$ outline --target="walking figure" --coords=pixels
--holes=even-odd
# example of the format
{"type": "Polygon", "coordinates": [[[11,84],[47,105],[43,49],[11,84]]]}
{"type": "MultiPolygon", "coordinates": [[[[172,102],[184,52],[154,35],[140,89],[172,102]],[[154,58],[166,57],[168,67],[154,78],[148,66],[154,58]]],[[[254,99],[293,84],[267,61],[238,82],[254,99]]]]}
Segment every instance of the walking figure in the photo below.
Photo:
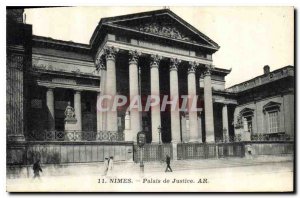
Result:
{"type": "Polygon", "coordinates": [[[167,166],[165,172],[172,172],[172,170],[170,166],[170,157],[167,153],[166,158],[166,162],[167,166]]]}
{"type": "Polygon", "coordinates": [[[110,176],[112,175],[113,171],[114,162],[113,161],[113,157],[112,155],[109,159],[108,168],[107,175],[110,176]]]}
{"type": "Polygon", "coordinates": [[[108,171],[109,165],[109,160],[106,156],[104,162],[104,171],[103,175],[106,176],[108,171]]]}
{"type": "Polygon", "coordinates": [[[34,177],[32,178],[37,178],[35,177],[40,178],[40,176],[39,172],[42,172],[42,169],[40,165],[40,160],[37,160],[33,165],[34,177]]]}

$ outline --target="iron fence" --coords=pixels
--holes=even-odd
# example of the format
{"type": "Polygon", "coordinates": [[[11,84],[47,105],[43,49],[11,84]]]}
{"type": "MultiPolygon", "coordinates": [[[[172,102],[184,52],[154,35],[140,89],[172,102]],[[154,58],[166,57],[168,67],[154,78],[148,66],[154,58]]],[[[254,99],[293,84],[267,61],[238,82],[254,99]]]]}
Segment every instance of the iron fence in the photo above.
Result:
{"type": "Polygon", "coordinates": [[[247,139],[243,138],[241,134],[237,134],[233,136],[226,137],[226,136],[218,138],[216,138],[216,143],[225,143],[242,142],[249,141],[253,142],[278,141],[284,142],[287,141],[294,141],[294,136],[288,134],[282,133],[278,133],[276,134],[252,134],[249,138],[251,139],[247,139]]]}
{"type": "Polygon", "coordinates": [[[181,143],[177,145],[177,156],[179,160],[194,159],[206,159],[210,158],[227,157],[244,157],[245,149],[245,144],[241,142],[235,142],[233,143],[181,143]]]}
{"type": "Polygon", "coordinates": [[[124,141],[124,135],[122,132],[114,131],[35,131],[28,134],[27,135],[27,140],[30,141],[112,141],[110,142],[117,141],[124,141]]]}
{"type": "Polygon", "coordinates": [[[251,141],[294,141],[294,137],[291,135],[283,133],[278,133],[280,134],[252,134],[251,137],[251,141]]]}
{"type": "Polygon", "coordinates": [[[164,161],[166,157],[166,153],[167,154],[173,159],[173,150],[172,144],[145,144],[143,148],[138,147],[136,144],[134,147],[134,160],[136,163],[140,161],[141,157],[141,149],[142,149],[143,161],[164,161]]]}

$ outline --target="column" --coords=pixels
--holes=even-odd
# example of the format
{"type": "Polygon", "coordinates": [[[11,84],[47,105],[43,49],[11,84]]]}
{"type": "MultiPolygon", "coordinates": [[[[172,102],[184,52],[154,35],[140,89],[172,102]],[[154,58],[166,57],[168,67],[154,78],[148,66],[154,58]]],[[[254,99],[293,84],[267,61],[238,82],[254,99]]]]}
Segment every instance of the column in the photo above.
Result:
{"type": "Polygon", "coordinates": [[[181,112],[181,124],[182,138],[182,142],[186,143],[186,141],[187,143],[189,139],[188,136],[187,129],[186,125],[187,125],[186,121],[186,117],[185,112],[181,112]]]}
{"type": "MultiPolygon", "coordinates": [[[[179,60],[175,58],[176,59],[170,59],[170,95],[171,99],[177,98],[177,100],[178,101],[179,94],[178,83],[178,66],[180,62],[179,60]]],[[[174,111],[171,107],[171,128],[172,138],[172,142],[175,143],[181,142],[180,130],[180,126],[179,107],[178,102],[177,101],[175,109],[174,111]]]]}
{"type": "MultiPolygon", "coordinates": [[[[159,83],[159,63],[161,58],[157,55],[152,55],[151,58],[150,68],[151,88],[151,95],[160,96],[159,83]]],[[[158,129],[161,125],[160,105],[156,105],[151,107],[151,114],[152,134],[152,142],[154,143],[158,143],[160,138],[159,136],[158,129]]]]}
{"type": "Polygon", "coordinates": [[[76,89],[74,96],[74,105],[75,113],[75,117],[77,120],[76,126],[76,130],[81,131],[82,131],[82,121],[81,104],[81,91],[77,90],[76,89]]]}
{"type": "Polygon", "coordinates": [[[198,114],[198,130],[199,138],[202,142],[202,117],[201,117],[203,112],[201,111],[199,111],[198,114]]]}
{"type": "MultiPolygon", "coordinates": [[[[7,123],[6,129],[7,133],[8,141],[25,141],[24,133],[27,127],[26,122],[28,118],[25,116],[27,112],[26,109],[24,94],[26,91],[26,87],[24,87],[25,80],[24,79],[24,74],[23,70],[24,66],[24,52],[18,51],[20,52],[14,51],[12,47],[7,53],[7,60],[6,65],[7,63],[6,84],[6,104],[7,108],[6,117],[6,125],[7,123]]],[[[19,150],[22,152],[24,151],[19,150]]]]}
{"type": "MultiPolygon", "coordinates": [[[[129,51],[129,89],[130,99],[131,101],[134,97],[139,96],[139,90],[138,71],[138,60],[139,56],[137,51],[129,51]]],[[[130,111],[131,130],[130,134],[126,134],[128,141],[136,141],[137,133],[142,130],[141,129],[141,115],[138,108],[131,108],[130,111]]]]}
{"type": "Polygon", "coordinates": [[[48,130],[51,131],[55,130],[55,122],[54,105],[54,97],[53,88],[48,88],[48,89],[46,93],[46,103],[48,111],[48,130]]]}
{"type": "Polygon", "coordinates": [[[97,67],[99,68],[100,72],[100,84],[99,91],[97,97],[97,131],[105,131],[106,129],[106,112],[100,110],[100,105],[105,105],[103,104],[105,103],[101,104],[99,99],[100,99],[101,96],[105,95],[106,74],[106,72],[105,59],[103,55],[97,60],[97,67]]]}
{"type": "Polygon", "coordinates": [[[108,95],[112,97],[111,100],[106,100],[107,107],[109,107],[109,109],[106,113],[106,130],[109,131],[118,131],[117,115],[117,111],[113,111],[112,109],[113,103],[113,99],[116,95],[116,73],[115,56],[117,52],[116,48],[112,47],[107,47],[105,48],[106,62],[106,76],[105,91],[105,95],[108,95]]]}
{"type": "Polygon", "coordinates": [[[215,142],[214,130],[213,109],[212,93],[211,76],[211,72],[212,66],[208,65],[207,64],[204,74],[204,99],[205,117],[205,122],[206,138],[206,142],[215,142]]]}
{"type": "Polygon", "coordinates": [[[97,125],[97,131],[102,131],[103,129],[102,122],[103,114],[102,114],[103,112],[98,110],[98,105],[101,105],[97,103],[99,102],[98,101],[100,100],[101,93],[99,92],[97,92],[97,102],[96,109],[97,125]]]}
{"type": "Polygon", "coordinates": [[[192,142],[200,141],[201,138],[199,138],[198,129],[198,125],[197,112],[195,111],[191,111],[192,101],[196,95],[196,78],[195,74],[196,64],[195,62],[190,62],[188,70],[188,94],[190,98],[188,101],[188,106],[189,106],[188,110],[189,114],[189,130],[190,132],[189,137],[189,141],[192,142]]]}
{"type": "Polygon", "coordinates": [[[223,104],[222,112],[222,116],[223,130],[223,141],[228,142],[229,142],[229,132],[228,117],[228,111],[227,104],[223,104]]]}

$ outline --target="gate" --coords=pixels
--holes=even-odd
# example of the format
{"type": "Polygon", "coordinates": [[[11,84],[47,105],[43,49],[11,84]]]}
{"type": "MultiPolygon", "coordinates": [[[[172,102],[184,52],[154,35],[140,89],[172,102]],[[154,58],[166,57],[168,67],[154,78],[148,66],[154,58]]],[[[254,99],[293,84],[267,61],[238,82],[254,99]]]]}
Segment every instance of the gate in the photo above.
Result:
{"type": "Polygon", "coordinates": [[[143,161],[164,161],[167,153],[173,160],[172,145],[173,144],[145,144],[143,148],[141,148],[136,145],[134,145],[134,162],[137,163],[140,161],[140,149],[142,149],[143,157],[143,161]]]}

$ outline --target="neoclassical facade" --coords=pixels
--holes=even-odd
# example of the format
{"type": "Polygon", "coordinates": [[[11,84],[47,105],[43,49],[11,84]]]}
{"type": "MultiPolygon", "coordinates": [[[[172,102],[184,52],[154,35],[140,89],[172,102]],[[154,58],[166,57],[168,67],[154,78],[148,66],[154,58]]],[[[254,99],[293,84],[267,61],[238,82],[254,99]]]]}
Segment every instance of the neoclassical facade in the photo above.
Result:
{"type": "MultiPolygon", "coordinates": [[[[138,131],[145,131],[147,144],[173,143],[173,145],[187,143],[209,143],[243,141],[276,138],[288,135],[292,137],[294,133],[294,70],[291,65],[272,72],[267,69],[263,75],[225,90],[225,78],[231,71],[213,64],[213,54],[218,51],[219,45],[168,9],[132,14],[101,19],[92,36],[88,45],[33,35],[31,25],[24,24],[22,18],[23,10],[7,10],[7,25],[8,29],[7,46],[7,137],[10,147],[17,142],[49,141],[53,143],[64,142],[97,142],[113,141],[122,144],[126,143],[135,144],[138,131]],[[198,111],[171,111],[167,106],[166,111],[160,111],[160,105],[155,106],[149,111],[128,110],[128,103],[116,110],[99,111],[98,102],[101,96],[111,96],[124,95],[129,100],[135,96],[141,96],[141,106],[145,107],[145,98],[150,95],[176,97],[185,95],[198,97],[196,104],[198,111]]],[[[25,146],[17,143],[11,155],[19,159],[25,146]]],[[[122,151],[128,154],[119,156],[132,156],[132,149],[127,145],[122,151]]],[[[175,157],[177,150],[175,146],[173,152],[175,157]]],[[[110,105],[111,101],[107,101],[105,105],[110,105]]],[[[97,153],[100,149],[95,146],[97,153]]]]}
{"type": "MultiPolygon", "coordinates": [[[[220,120],[224,121],[224,126],[228,126],[228,105],[235,105],[236,101],[231,94],[224,91],[225,83],[224,77],[231,72],[213,65],[212,55],[220,48],[216,43],[183,20],[171,11],[167,9],[155,11],[101,19],[92,36],[89,45],[75,43],[37,36],[32,36],[32,64],[28,69],[28,90],[28,123],[26,132],[34,136],[41,131],[65,131],[65,117],[64,112],[68,102],[74,107],[77,123],[72,129],[80,133],[102,131],[108,131],[114,133],[123,133],[124,141],[136,141],[136,133],[142,130],[147,130],[147,139],[148,143],[169,142],[215,142],[216,138],[221,138],[222,134],[215,135],[216,123],[214,113],[213,102],[218,103],[218,111],[223,112],[220,120]],[[151,112],[141,112],[133,110],[126,112],[123,108],[116,111],[101,112],[97,110],[97,99],[102,95],[109,95],[114,96],[118,94],[125,95],[129,97],[135,96],[162,95],[176,96],[187,95],[193,96],[198,95],[198,107],[203,110],[198,112],[160,111],[159,106],[151,108],[151,112]]],[[[217,128],[223,128],[219,122],[217,128]]]]}

